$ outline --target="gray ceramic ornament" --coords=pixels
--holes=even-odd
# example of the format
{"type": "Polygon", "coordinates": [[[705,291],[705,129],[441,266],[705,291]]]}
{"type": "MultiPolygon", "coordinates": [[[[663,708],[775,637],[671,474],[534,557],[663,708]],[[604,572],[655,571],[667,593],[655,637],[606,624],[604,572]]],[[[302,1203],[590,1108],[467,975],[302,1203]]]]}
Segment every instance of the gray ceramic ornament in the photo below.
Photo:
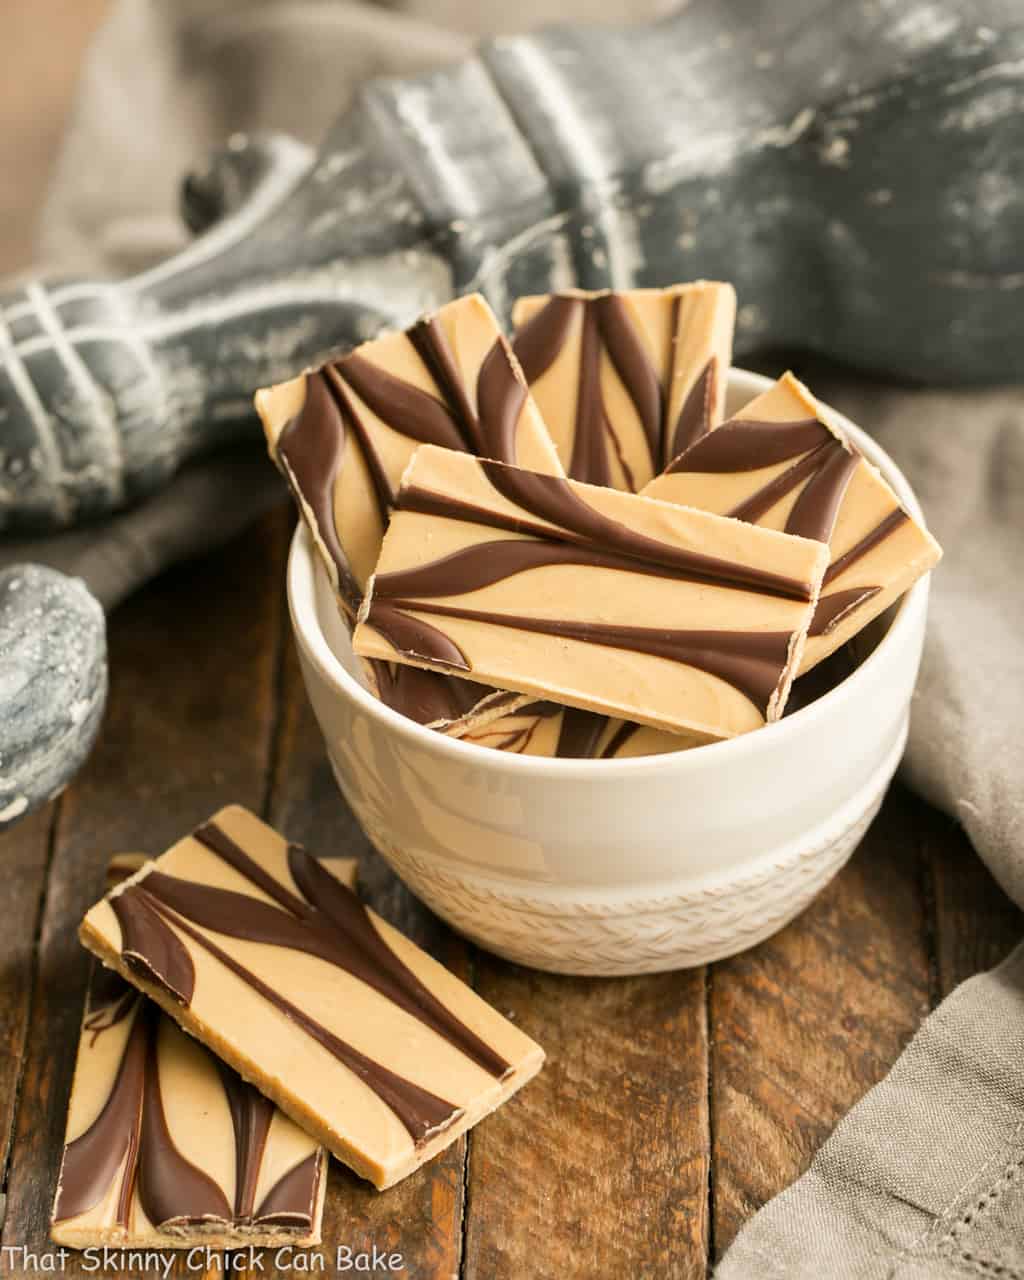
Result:
{"type": "Polygon", "coordinates": [[[3,296],[0,332],[0,527],[58,528],[115,510],[157,488],[188,457],[253,430],[251,391],[463,291],[480,288],[506,317],[513,297],[571,285],[624,287],[710,276],[733,280],[741,302],[737,352],[766,347],[807,348],[900,377],[976,383],[1018,376],[1024,268],[1024,11],[1017,0],[971,1],[694,0],[668,21],[635,29],[568,29],[490,42],[470,62],[411,80],[371,82],[315,154],[281,137],[232,157],[189,186],[185,206],[194,226],[234,209],[182,255],[125,282],[29,283],[3,296]]]}
{"type": "Polygon", "coordinates": [[[19,565],[0,571],[0,830],[14,822],[60,792],[88,754],[100,725],[107,687],[104,611],[80,581],[39,565],[19,565]]]}

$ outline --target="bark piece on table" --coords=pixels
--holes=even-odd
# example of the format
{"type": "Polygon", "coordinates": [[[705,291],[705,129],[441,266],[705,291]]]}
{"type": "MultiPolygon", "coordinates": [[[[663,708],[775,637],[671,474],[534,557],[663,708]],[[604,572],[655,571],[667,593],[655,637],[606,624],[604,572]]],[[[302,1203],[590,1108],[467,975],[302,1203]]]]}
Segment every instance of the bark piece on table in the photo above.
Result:
{"type": "Polygon", "coordinates": [[[541,1048],[419,948],[370,911],[313,857],[236,804],[220,810],[88,911],[78,933],[85,946],[145,994],[348,1166],[382,1190],[412,1173],[525,1085],[544,1063],[541,1048]]]}

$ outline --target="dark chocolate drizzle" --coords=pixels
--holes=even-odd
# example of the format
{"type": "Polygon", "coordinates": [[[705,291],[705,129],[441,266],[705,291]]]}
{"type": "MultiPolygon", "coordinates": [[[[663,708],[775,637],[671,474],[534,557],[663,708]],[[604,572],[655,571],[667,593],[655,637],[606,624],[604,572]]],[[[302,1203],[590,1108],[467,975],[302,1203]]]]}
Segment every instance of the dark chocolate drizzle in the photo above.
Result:
{"type": "Polygon", "coordinates": [[[879,593],[881,587],[869,585],[863,587],[841,590],[822,595],[817,603],[808,632],[809,636],[820,636],[829,634],[851,613],[879,593]]]}
{"type": "MultiPolygon", "coordinates": [[[[675,459],[667,472],[723,473],[753,471],[796,457],[797,461],[727,513],[732,517],[754,524],[791,491],[802,486],[785,524],[785,532],[829,543],[834,530],[837,516],[861,455],[816,420],[777,423],[733,418],[675,459]]],[[[879,593],[880,586],[868,585],[843,591],[824,593],[819,597],[808,633],[810,637],[829,634],[849,615],[879,593]]],[[[823,578],[823,589],[870,551],[910,517],[898,506],[847,552],[832,561],[823,578]]]]}
{"type": "Polygon", "coordinates": [[[217,1066],[231,1117],[235,1144],[235,1187],[233,1212],[235,1219],[252,1219],[254,1211],[255,1193],[275,1108],[271,1102],[217,1059],[217,1066]]]}
{"type": "Polygon", "coordinates": [[[94,1044],[101,1034],[117,1025],[131,1015],[137,1002],[143,997],[118,974],[102,966],[95,966],[90,982],[87,1014],[83,1020],[82,1031],[90,1035],[90,1044],[94,1044]]]}
{"type": "Polygon", "coordinates": [[[297,844],[288,846],[288,869],[302,896],[294,895],[214,823],[206,823],[195,830],[194,837],[278,904],[278,908],[243,893],[200,885],[153,870],[145,881],[146,888],[177,913],[202,926],[228,936],[282,946],[319,957],[354,976],[437,1033],[491,1075],[501,1079],[512,1070],[509,1063],[457,1018],[422,982],[384,941],[358,897],[297,844]]]}
{"type": "Polygon", "coordinates": [[[815,419],[780,422],[741,418],[733,418],[712,431],[674,459],[666,469],[666,474],[689,472],[727,474],[761,470],[796,457],[836,438],[825,425],[815,419]]]}
{"type": "Polygon", "coordinates": [[[602,714],[549,701],[539,701],[526,706],[516,713],[516,719],[524,722],[519,727],[502,729],[499,722],[486,728],[478,735],[474,735],[473,740],[478,742],[481,737],[502,735],[501,743],[493,744],[499,749],[520,753],[525,752],[542,720],[562,716],[554,755],[559,758],[612,758],[642,726],[624,720],[609,739],[603,750],[598,750],[602,738],[611,722],[610,718],[602,714]]]}
{"type": "MultiPolygon", "coordinates": [[[[656,472],[661,462],[666,399],[659,377],[629,317],[625,304],[619,295],[610,292],[592,299],[588,305],[597,315],[600,335],[610,359],[636,410],[647,445],[652,472],[656,472]]],[[[599,387],[599,363],[595,359],[586,375],[599,387]]]]}
{"type": "Polygon", "coordinates": [[[127,1225],[137,1157],[147,1053],[147,1018],[141,1001],[110,1093],[96,1118],[86,1131],[66,1145],[53,1221],[65,1221],[88,1211],[101,1201],[124,1164],[116,1218],[119,1225],[127,1225]]]}
{"type": "Polygon", "coordinates": [[[513,351],[521,366],[527,383],[532,385],[551,367],[565,343],[573,317],[582,300],[573,297],[555,294],[551,296],[529,321],[516,332],[513,343],[513,351]]]}
{"type": "Polygon", "coordinates": [[[785,532],[826,543],[830,540],[840,506],[859,461],[859,456],[844,448],[840,441],[836,440],[822,454],[818,465],[796,498],[785,525],[785,532]]]}
{"type": "Polygon", "coordinates": [[[717,575],[701,571],[700,557],[693,570],[666,566],[612,551],[607,551],[571,543],[558,543],[551,540],[525,540],[497,539],[459,549],[439,559],[417,567],[377,575],[374,587],[374,600],[409,597],[443,597],[474,592],[519,574],[542,567],[575,566],[617,570],[665,579],[722,584],[717,575]]]}
{"type": "Polygon", "coordinates": [[[300,412],[284,426],[278,440],[277,451],[297,502],[308,507],[313,515],[320,538],[335,567],[339,595],[353,617],[357,613],[362,594],[339,540],[334,516],[333,501],[334,486],[343,458],[346,442],[345,428],[338,405],[328,389],[328,384],[323,374],[311,374],[306,379],[306,397],[300,412]]]}
{"type": "Polygon", "coordinates": [[[634,407],[646,446],[652,474],[658,472],[666,461],[709,431],[718,378],[717,362],[712,357],[697,376],[673,425],[667,421],[668,397],[658,370],[654,367],[622,296],[613,292],[589,298],[554,294],[516,334],[513,347],[531,386],[552,366],[564,346],[576,311],[582,309],[582,321],[576,414],[568,473],[571,478],[600,485],[610,484],[609,449],[616,450],[626,483],[632,488],[634,482],[604,407],[600,383],[602,352],[606,353],[634,407]]]}
{"type": "Polygon", "coordinates": [[[232,1217],[231,1209],[222,1190],[212,1178],[184,1157],[175,1144],[166,1120],[159,1081],[158,1036],[159,1010],[147,1003],[140,1016],[147,1021],[147,1051],[139,1151],[138,1182],[139,1198],[147,1217],[159,1227],[171,1222],[229,1221],[232,1217]]]}
{"type": "Polygon", "coordinates": [[[831,562],[823,578],[823,585],[828,585],[877,546],[910,518],[901,507],[896,507],[873,529],[843,554],[831,562]]]}
{"type": "Polygon", "coordinates": [[[827,456],[837,442],[826,441],[810,451],[727,513],[730,517],[749,523],[756,523],[774,506],[816,471],[823,457],[827,456]]]}
{"type": "Polygon", "coordinates": [[[593,306],[586,302],[583,309],[581,340],[581,350],[578,374],[576,414],[571,455],[568,472],[575,479],[607,487],[610,479],[606,444],[604,436],[605,417],[599,382],[601,342],[598,315],[593,306]]]}
{"type": "Polygon", "coordinates": [[[707,362],[685,398],[675,425],[671,440],[665,455],[666,459],[675,457],[709,433],[711,429],[711,414],[717,392],[718,374],[717,360],[713,355],[707,362]]]}
{"type": "Polygon", "coordinates": [[[376,683],[379,698],[385,704],[420,724],[430,725],[457,720],[473,711],[488,694],[480,685],[452,675],[445,675],[404,664],[375,659],[369,659],[376,683]]]}
{"type": "Polygon", "coordinates": [[[152,951],[168,957],[164,935],[181,931],[226,966],[363,1080],[393,1110],[417,1144],[452,1123],[461,1113],[460,1109],[385,1068],[340,1039],[192,925],[230,937],[280,946],[315,956],[353,975],[437,1033],[490,1074],[500,1079],[510,1072],[512,1066],[446,1008],[386,944],[356,896],[299,847],[288,847],[289,869],[301,897],[277,881],[216,825],[207,823],[194,836],[273,901],[152,871],[140,884],[128,887],[118,898],[132,897],[132,906],[126,917],[132,921],[134,949],[143,960],[147,977],[173,990],[152,951]]]}
{"type": "Polygon", "coordinates": [[[481,455],[500,461],[513,464],[517,461],[516,440],[516,429],[527,395],[526,385],[517,377],[504,337],[499,336],[482,362],[477,379],[477,400],[482,440],[481,455]]]}
{"type": "Polygon", "coordinates": [[[381,600],[372,604],[370,611],[374,627],[396,651],[408,656],[441,665],[452,671],[468,671],[472,668],[468,659],[459,646],[441,630],[418,618],[413,617],[381,600]]]}
{"type": "Polygon", "coordinates": [[[153,908],[147,896],[140,893],[135,885],[129,886],[108,901],[122,929],[121,956],[126,966],[166,991],[179,1003],[188,1005],[194,993],[195,973],[191,956],[174,932],[153,908]]]}
{"type": "Polygon", "coordinates": [[[342,421],[357,441],[369,473],[382,527],[386,528],[395,498],[386,469],[369,432],[361,420],[346,391],[344,382],[337,367],[326,366],[323,375],[326,384],[339,412],[342,421]]]}
{"type": "Polygon", "coordinates": [[[376,416],[402,434],[420,443],[428,443],[467,452],[469,444],[455,416],[446,404],[429,393],[401,379],[355,352],[337,362],[334,367],[337,372],[376,416]]]}
{"type": "Polygon", "coordinates": [[[575,544],[590,549],[593,556],[610,554],[629,558],[632,571],[640,572],[638,561],[674,572],[662,576],[679,576],[733,589],[752,590],[789,599],[810,600],[813,594],[812,585],[771,571],[689,551],[642,534],[617,521],[607,517],[581,499],[565,479],[480,460],[479,464],[498,493],[534,517],[533,521],[433,494],[416,487],[403,489],[399,496],[399,508],[454,519],[575,544]]]}
{"type": "Polygon", "coordinates": [[[284,1174],[267,1192],[253,1216],[253,1220],[260,1224],[297,1225],[306,1226],[313,1221],[322,1170],[322,1157],[316,1151],[284,1174]]]}
{"type": "MultiPolygon", "coordinates": [[[[396,498],[372,432],[351,393],[392,429],[418,442],[436,444],[456,450],[483,453],[514,463],[516,456],[516,429],[528,392],[517,376],[507,343],[499,336],[481,364],[476,390],[479,413],[474,409],[442,325],[433,316],[414,325],[406,334],[437,387],[437,397],[395,376],[356,351],[307,376],[304,408],[281,432],[277,451],[298,503],[310,508],[322,541],[336,569],[339,596],[351,620],[357,615],[363,594],[340,543],[334,516],[334,491],[347,442],[351,439],[367,466],[381,523],[386,529],[396,498]]],[[[372,663],[380,700],[420,724],[448,721],[467,715],[486,693],[476,686],[470,701],[467,684],[445,675],[386,663],[372,663]]]]}
{"type": "MultiPolygon", "coordinates": [[[[791,633],[664,629],[570,621],[482,611],[418,600],[397,600],[384,607],[394,610],[408,610],[544,634],[633,651],[698,668],[731,684],[765,714],[787,664],[791,633]]],[[[372,603],[366,621],[377,630],[375,614],[378,605],[372,603]]]]}
{"type": "Polygon", "coordinates": [[[483,451],[483,439],[477,415],[469,401],[463,379],[459,372],[455,358],[443,328],[435,315],[418,321],[407,332],[407,337],[419,354],[443,397],[452,408],[453,417],[458,425],[464,446],[469,452],[478,453],[483,451]]]}

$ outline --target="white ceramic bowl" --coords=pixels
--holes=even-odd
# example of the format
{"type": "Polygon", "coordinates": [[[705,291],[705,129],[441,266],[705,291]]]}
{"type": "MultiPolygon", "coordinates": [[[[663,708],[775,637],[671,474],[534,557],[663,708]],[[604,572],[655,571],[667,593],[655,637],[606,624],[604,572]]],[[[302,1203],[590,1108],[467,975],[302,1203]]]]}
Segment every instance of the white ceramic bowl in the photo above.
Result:
{"type": "MultiPolygon", "coordinates": [[[[842,684],[793,716],[744,736],[681,753],[617,760],[546,759],[498,752],[447,738],[411,722],[374,699],[359,682],[347,632],[337,613],[328,578],[301,526],[292,541],[287,592],[304,679],[340,789],[374,844],[410,889],[456,929],[490,951],[536,968],[574,974],[625,975],[701,964],[749,947],[776,931],[801,911],[850,856],[875,814],[902,754],[924,635],[928,580],[919,581],[895,610],[876,648],[842,684]]],[[[882,471],[913,514],[920,510],[903,476],[876,444],[847,421],[850,437],[882,471]]],[[[732,413],[771,384],[747,371],[731,371],[728,409],[732,413]]]]}

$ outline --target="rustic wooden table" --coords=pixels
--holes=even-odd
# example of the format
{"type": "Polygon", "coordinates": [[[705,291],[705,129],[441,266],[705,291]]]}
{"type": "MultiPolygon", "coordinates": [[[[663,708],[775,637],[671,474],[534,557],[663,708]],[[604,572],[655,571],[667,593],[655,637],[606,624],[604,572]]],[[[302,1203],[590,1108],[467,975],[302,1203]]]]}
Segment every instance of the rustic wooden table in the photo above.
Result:
{"type": "MultiPolygon", "coordinates": [[[[753,1211],[798,1175],[847,1109],[886,1072],[929,1009],[963,978],[998,961],[1022,933],[1022,917],[1002,896],[956,826],[897,785],[851,864],[796,923],[748,954],[703,969],[627,980],[582,980],[543,975],[496,960],[453,935],[412,898],[369,847],[334,786],[293,657],[282,584],[290,520],[283,510],[204,562],[174,570],[117,611],[110,623],[112,686],[103,736],[86,769],[60,799],[1,838],[5,900],[0,942],[0,1148],[7,1202],[1,1243],[44,1251],[88,962],[76,939],[76,923],[100,891],[104,864],[114,850],[158,851],[227,800],[244,802],[312,851],[359,854],[362,891],[374,906],[535,1036],[550,1055],[539,1079],[418,1175],[380,1195],[332,1163],[324,1226],[326,1273],[334,1275],[337,1246],[401,1252],[407,1277],[703,1277],[753,1211]]],[[[82,1273],[82,1260],[71,1258],[66,1274],[82,1273]]]]}

